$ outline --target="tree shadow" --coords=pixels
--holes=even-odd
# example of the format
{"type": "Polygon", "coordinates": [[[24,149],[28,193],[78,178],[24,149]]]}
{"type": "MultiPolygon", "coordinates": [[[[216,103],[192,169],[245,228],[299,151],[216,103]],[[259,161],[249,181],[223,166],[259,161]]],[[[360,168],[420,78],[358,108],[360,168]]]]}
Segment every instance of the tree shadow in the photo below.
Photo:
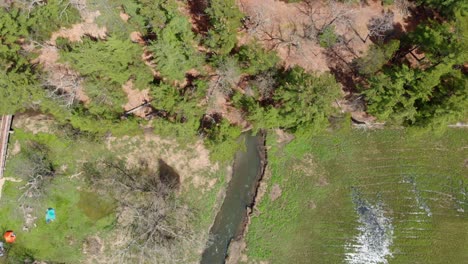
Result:
{"type": "Polygon", "coordinates": [[[404,25],[400,23],[394,23],[394,29],[393,33],[391,37],[395,39],[401,38],[406,34],[413,31],[421,24],[427,21],[432,20],[440,23],[444,21],[440,14],[435,10],[424,6],[416,6],[408,9],[409,15],[405,17],[403,21],[404,25]]]}
{"type": "Polygon", "coordinates": [[[175,190],[179,189],[180,185],[180,176],[176,171],[174,168],[167,164],[164,160],[160,159],[158,159],[159,174],[159,178],[161,182],[162,183],[171,189],[175,190]]]}
{"type": "Polygon", "coordinates": [[[357,56],[349,45],[345,41],[341,44],[326,50],[324,54],[326,55],[327,59],[328,66],[331,72],[335,77],[338,82],[342,84],[344,92],[352,94],[359,92],[358,86],[363,80],[358,73],[354,67],[353,63],[348,62],[345,58],[347,52],[351,54],[355,57],[357,56]]]}
{"type": "Polygon", "coordinates": [[[206,35],[211,25],[209,18],[205,11],[207,9],[208,5],[208,1],[206,0],[189,0],[187,1],[188,5],[190,14],[193,21],[194,22],[193,29],[194,32],[199,34],[206,35]]]}

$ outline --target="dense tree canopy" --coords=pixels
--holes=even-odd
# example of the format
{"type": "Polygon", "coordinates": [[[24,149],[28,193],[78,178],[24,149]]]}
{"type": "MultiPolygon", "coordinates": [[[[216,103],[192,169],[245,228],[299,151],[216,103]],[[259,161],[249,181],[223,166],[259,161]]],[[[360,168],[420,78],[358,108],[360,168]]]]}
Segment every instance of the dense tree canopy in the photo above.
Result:
{"type": "MultiPolygon", "coordinates": [[[[209,109],[215,94],[236,107],[255,129],[280,127],[294,132],[328,125],[327,119],[333,112],[332,102],[339,97],[340,88],[331,74],[307,73],[300,68],[284,69],[275,52],[266,50],[254,40],[238,46],[237,40],[243,16],[234,0],[225,1],[217,0],[209,1],[205,13],[208,32],[199,33],[192,25],[189,14],[184,14],[184,3],[171,0],[117,0],[89,1],[90,5],[99,10],[104,10],[96,21],[109,29],[105,40],[84,37],[82,42],[72,43],[59,37],[57,44],[62,62],[67,63],[81,76],[85,94],[91,99],[85,104],[75,105],[65,111],[61,111],[60,103],[46,97],[37,76],[44,76],[39,66],[31,64],[32,56],[22,49],[22,44],[45,42],[59,27],[67,27],[79,20],[79,13],[68,1],[51,0],[30,9],[20,5],[0,10],[0,64],[3,77],[0,81],[0,111],[13,112],[36,105],[85,130],[105,131],[90,124],[96,120],[117,125],[123,112],[122,106],[128,101],[121,87],[130,79],[137,89],[150,88],[156,130],[166,134],[174,133],[186,137],[201,134],[214,142],[227,142],[227,137],[238,133],[236,126],[229,124],[223,116],[222,109],[209,109]],[[201,120],[206,116],[219,116],[211,127],[203,127],[201,120]],[[131,43],[128,34],[138,30],[142,37],[140,43],[131,43]],[[122,21],[120,11],[128,14],[128,20],[122,21]]],[[[435,15],[398,40],[387,39],[371,45],[366,54],[354,60],[352,65],[357,71],[368,106],[368,112],[383,120],[406,125],[426,125],[465,118],[466,77],[462,66],[466,61],[468,23],[466,17],[466,4],[449,0],[420,0],[421,4],[441,14],[443,19],[435,15]],[[420,65],[411,65],[403,58],[404,53],[415,48],[424,56],[420,65]]],[[[334,46],[340,38],[331,25],[319,34],[319,42],[324,47],[334,46]]]]}
{"type": "Polygon", "coordinates": [[[274,98],[279,102],[279,116],[281,117],[282,127],[294,129],[323,126],[327,121],[328,116],[334,112],[332,102],[340,96],[340,86],[335,80],[333,75],[326,73],[319,76],[307,73],[301,68],[296,67],[280,77],[280,82],[274,94],[274,98]]]}
{"type": "Polygon", "coordinates": [[[442,122],[441,117],[446,113],[446,121],[455,121],[459,118],[466,118],[466,109],[467,95],[466,77],[462,75],[459,71],[453,70],[453,63],[444,61],[436,66],[424,71],[403,66],[400,68],[393,68],[384,73],[379,74],[369,79],[370,84],[370,88],[364,92],[368,99],[368,111],[383,120],[389,120],[396,124],[413,125],[427,125],[433,119],[438,122],[442,122]]]}
{"type": "Polygon", "coordinates": [[[228,54],[233,49],[237,42],[237,32],[241,25],[241,20],[243,15],[238,9],[234,0],[211,0],[209,7],[206,11],[210,18],[212,26],[208,33],[208,37],[206,44],[214,49],[216,53],[223,54],[228,54]]]}
{"type": "Polygon", "coordinates": [[[20,10],[16,9],[8,11],[0,8],[0,75],[2,76],[0,79],[0,113],[13,113],[26,107],[36,100],[42,97],[35,81],[36,77],[33,71],[32,66],[28,61],[28,58],[21,53],[21,41],[28,36],[28,32],[26,24],[26,18],[21,14],[20,10]]]}
{"type": "MultiPolygon", "coordinates": [[[[391,65],[376,75],[368,78],[369,88],[364,91],[368,104],[368,112],[383,120],[387,120],[395,124],[424,126],[445,125],[450,122],[468,119],[467,106],[468,91],[466,74],[462,71],[463,65],[468,59],[466,50],[467,46],[466,40],[468,36],[467,25],[467,14],[461,6],[451,1],[443,1],[445,7],[440,6],[441,10],[455,12],[455,16],[448,15],[448,21],[440,22],[430,20],[421,24],[403,40],[405,46],[416,47],[425,56],[418,66],[412,68],[406,65],[391,65]]],[[[365,57],[358,60],[358,64],[368,65],[365,57]]],[[[362,68],[366,74],[372,73],[371,69],[362,68]]]]}
{"type": "Polygon", "coordinates": [[[204,60],[195,48],[196,43],[194,34],[191,30],[190,24],[186,18],[178,16],[170,20],[163,30],[158,30],[158,37],[156,41],[152,42],[150,49],[154,54],[156,66],[163,76],[171,80],[183,80],[187,71],[193,68],[200,68],[204,60]]]}

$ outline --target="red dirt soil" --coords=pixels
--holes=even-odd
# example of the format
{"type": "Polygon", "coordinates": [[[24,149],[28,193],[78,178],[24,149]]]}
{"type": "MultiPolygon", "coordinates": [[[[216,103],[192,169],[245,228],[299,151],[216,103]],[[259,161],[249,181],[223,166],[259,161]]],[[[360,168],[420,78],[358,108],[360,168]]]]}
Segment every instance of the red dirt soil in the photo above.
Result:
{"type": "MultiPolygon", "coordinates": [[[[247,38],[257,38],[267,48],[276,50],[286,67],[298,65],[310,71],[324,72],[337,65],[336,59],[349,63],[355,58],[365,53],[371,43],[371,40],[363,41],[368,33],[367,24],[371,18],[379,16],[386,10],[393,10],[393,6],[385,8],[378,2],[370,0],[368,5],[349,5],[336,2],[329,4],[322,1],[317,1],[308,6],[304,3],[288,3],[272,0],[239,0],[239,5],[241,9],[253,22],[254,27],[248,28],[247,38]],[[320,46],[316,40],[301,37],[305,29],[304,25],[311,18],[319,28],[333,21],[337,35],[341,35],[345,44],[333,48],[340,53],[338,57],[330,56],[330,52],[320,46]],[[334,19],[337,13],[343,14],[343,19],[334,19]],[[282,43],[278,38],[283,39],[282,43]]],[[[401,14],[395,12],[394,23],[404,26],[408,23],[401,14]]]]}
{"type": "MultiPolygon", "coordinates": [[[[137,107],[141,105],[146,102],[150,101],[149,90],[149,89],[140,90],[134,89],[132,80],[128,80],[122,87],[127,96],[128,100],[128,101],[123,107],[125,111],[128,111],[137,107]]],[[[132,113],[135,115],[144,118],[151,110],[151,108],[147,107],[144,107],[138,110],[132,113]]]]}

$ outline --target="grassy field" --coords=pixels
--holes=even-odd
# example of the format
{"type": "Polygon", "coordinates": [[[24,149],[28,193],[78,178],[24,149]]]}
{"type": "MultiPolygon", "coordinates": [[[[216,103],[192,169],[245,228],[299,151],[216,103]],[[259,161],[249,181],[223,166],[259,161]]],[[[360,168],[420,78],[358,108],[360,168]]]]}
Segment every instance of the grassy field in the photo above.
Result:
{"type": "Polygon", "coordinates": [[[272,148],[269,153],[269,167],[272,173],[268,183],[268,191],[258,206],[260,215],[253,218],[246,237],[249,262],[255,260],[267,260],[272,263],[377,263],[381,262],[396,263],[465,263],[468,256],[468,217],[467,178],[468,138],[465,130],[451,130],[439,136],[429,134],[413,133],[402,130],[355,131],[345,130],[314,137],[310,139],[297,139],[280,149],[272,135],[268,141],[272,148]],[[272,202],[269,196],[273,184],[278,184],[282,191],[282,196],[272,202]],[[371,250],[377,251],[374,261],[365,258],[371,250]],[[362,239],[370,241],[377,238],[377,243],[363,243],[362,239]]]}
{"type": "MultiPolygon", "coordinates": [[[[5,181],[0,202],[0,215],[2,219],[1,227],[3,231],[10,229],[14,230],[17,236],[15,244],[9,247],[8,259],[1,259],[9,263],[13,263],[28,256],[39,259],[50,260],[58,262],[71,263],[77,262],[82,259],[81,247],[85,238],[93,233],[104,233],[104,230],[112,225],[115,217],[111,214],[114,210],[104,210],[103,206],[110,206],[104,202],[94,204],[90,203],[84,204],[82,191],[88,187],[80,177],[70,178],[77,170],[77,160],[87,156],[91,158],[90,150],[94,148],[94,155],[101,155],[104,148],[96,148],[92,142],[80,140],[75,141],[58,137],[47,133],[41,133],[34,135],[17,128],[10,140],[21,146],[21,152],[9,156],[5,176],[18,180],[23,182],[5,181]],[[53,166],[58,172],[54,178],[44,186],[44,194],[40,199],[27,197],[19,198],[23,193],[26,179],[19,176],[19,172],[25,168],[27,161],[25,154],[31,141],[47,146],[49,158],[53,166]],[[57,215],[57,221],[47,224],[45,222],[45,213],[48,207],[56,208],[57,215]],[[35,220],[29,225],[25,223],[25,215],[35,220]],[[106,213],[93,218],[99,210],[106,213]],[[24,230],[22,226],[28,226],[30,230],[24,230]],[[22,203],[26,206],[21,208],[22,203]]],[[[10,144],[11,152],[14,144],[10,144]]]]}
{"type": "MultiPolygon", "coordinates": [[[[116,138],[115,147],[110,150],[103,141],[96,141],[89,137],[76,137],[52,127],[50,133],[40,133],[34,134],[17,127],[10,140],[9,156],[5,176],[8,180],[4,184],[0,201],[1,232],[11,229],[15,231],[18,240],[12,245],[7,245],[8,257],[0,258],[0,263],[21,263],[26,258],[49,261],[56,263],[78,263],[91,257],[83,253],[84,242],[90,237],[99,237],[104,244],[111,242],[116,225],[118,208],[118,202],[112,198],[95,193],[80,174],[82,162],[95,160],[103,156],[120,155],[126,151],[136,155],[146,156],[152,160],[158,160],[160,151],[169,157],[176,155],[184,165],[197,158],[197,152],[170,142],[170,146],[145,143],[141,136],[116,138]],[[46,146],[47,156],[56,172],[54,178],[43,187],[44,194],[39,198],[21,198],[27,179],[20,176],[28,163],[27,154],[32,142],[46,146]],[[57,220],[49,224],[45,223],[45,214],[48,207],[54,207],[57,213],[57,220]],[[28,225],[25,215],[33,221],[28,225]],[[19,144],[21,151],[15,150],[19,144]],[[20,208],[23,203],[27,208],[20,208]],[[27,225],[28,231],[22,228],[27,225]],[[189,159],[184,163],[182,159],[189,159]],[[153,152],[147,151],[152,148],[153,152]]],[[[199,240],[204,243],[214,216],[219,190],[225,186],[225,167],[220,166],[213,170],[200,167],[199,171],[193,171],[191,177],[197,176],[199,180],[218,179],[211,188],[193,186],[189,178],[186,183],[190,185],[178,194],[178,201],[187,206],[194,214],[192,223],[194,232],[201,235],[199,240]]],[[[187,248],[182,250],[193,254],[192,260],[200,257],[197,248],[187,248]]],[[[179,171],[186,178],[185,172],[179,171]]],[[[113,253],[105,251],[104,255],[113,253]]]]}

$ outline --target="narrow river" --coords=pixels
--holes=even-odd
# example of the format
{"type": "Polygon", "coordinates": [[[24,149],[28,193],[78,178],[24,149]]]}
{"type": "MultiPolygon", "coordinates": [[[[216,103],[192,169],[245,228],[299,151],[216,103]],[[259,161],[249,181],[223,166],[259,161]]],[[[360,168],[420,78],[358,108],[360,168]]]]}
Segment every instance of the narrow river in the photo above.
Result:
{"type": "Polygon", "coordinates": [[[245,149],[238,151],[235,156],[232,179],[229,183],[223,203],[216,217],[210,232],[211,239],[202,256],[201,264],[220,264],[224,263],[231,240],[242,233],[245,220],[247,216],[247,208],[252,206],[256,193],[257,186],[263,172],[265,151],[264,144],[264,135],[253,136],[249,134],[244,134],[240,137],[245,143],[245,149]]]}

